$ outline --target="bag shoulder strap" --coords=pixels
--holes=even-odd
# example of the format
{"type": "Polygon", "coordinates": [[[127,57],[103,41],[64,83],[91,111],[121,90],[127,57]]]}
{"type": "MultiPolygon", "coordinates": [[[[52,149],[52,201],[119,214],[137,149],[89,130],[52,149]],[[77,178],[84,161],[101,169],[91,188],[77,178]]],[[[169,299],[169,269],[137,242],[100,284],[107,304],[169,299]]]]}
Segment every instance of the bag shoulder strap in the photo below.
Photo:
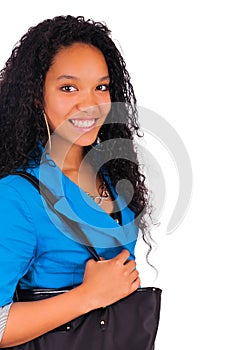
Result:
{"type": "Polygon", "coordinates": [[[29,173],[21,171],[20,171],[12,173],[15,175],[18,175],[24,178],[32,184],[38,191],[42,196],[50,209],[78,236],[80,241],[86,248],[92,256],[93,257],[95,261],[100,261],[100,258],[98,254],[85,234],[81,229],[77,222],[70,219],[68,217],[56,210],[54,206],[58,199],[43,183],[39,181],[36,177],[29,173]]]}

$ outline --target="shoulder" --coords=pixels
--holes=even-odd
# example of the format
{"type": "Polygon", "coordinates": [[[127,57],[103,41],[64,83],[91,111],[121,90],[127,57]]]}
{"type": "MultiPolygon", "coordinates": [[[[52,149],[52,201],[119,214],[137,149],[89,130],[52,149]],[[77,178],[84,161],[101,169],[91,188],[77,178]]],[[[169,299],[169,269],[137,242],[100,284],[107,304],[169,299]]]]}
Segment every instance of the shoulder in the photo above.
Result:
{"type": "Polygon", "coordinates": [[[35,192],[36,193],[37,192],[29,182],[20,176],[18,175],[9,175],[5,177],[0,179],[0,197],[6,190],[10,196],[12,194],[14,195],[18,193],[23,197],[24,193],[26,195],[31,194],[35,192]]]}
{"type": "Polygon", "coordinates": [[[36,196],[38,196],[37,190],[27,181],[21,177],[17,175],[8,175],[0,180],[0,209],[3,213],[10,210],[14,212],[20,212],[24,211],[26,213],[30,216],[30,208],[34,201],[36,196]]]}

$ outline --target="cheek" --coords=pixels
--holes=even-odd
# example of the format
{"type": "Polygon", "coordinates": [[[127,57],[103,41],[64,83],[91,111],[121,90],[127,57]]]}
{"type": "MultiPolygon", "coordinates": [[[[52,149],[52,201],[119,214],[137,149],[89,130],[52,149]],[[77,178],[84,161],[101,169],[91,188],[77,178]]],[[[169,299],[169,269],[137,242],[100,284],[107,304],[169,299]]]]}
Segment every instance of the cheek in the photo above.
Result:
{"type": "Polygon", "coordinates": [[[60,99],[56,98],[56,96],[53,96],[53,98],[46,98],[45,96],[44,103],[44,109],[49,121],[51,125],[56,127],[65,119],[64,116],[66,115],[67,111],[67,103],[64,103],[64,101],[60,99]]]}
{"type": "Polygon", "coordinates": [[[109,90],[108,92],[102,93],[100,93],[97,97],[97,101],[96,99],[97,104],[103,105],[104,107],[104,105],[108,106],[111,105],[111,98],[109,90]]]}
{"type": "Polygon", "coordinates": [[[54,107],[50,105],[49,107],[48,104],[45,108],[45,112],[48,120],[49,126],[51,127],[53,131],[58,127],[61,125],[64,120],[64,114],[61,107],[60,109],[58,105],[57,106],[53,108],[54,107]]]}
{"type": "Polygon", "coordinates": [[[103,103],[100,107],[100,111],[102,116],[106,118],[111,109],[111,102],[106,102],[108,103],[103,103]]]}
{"type": "Polygon", "coordinates": [[[59,98],[58,99],[54,93],[54,96],[50,97],[46,99],[45,100],[45,106],[47,110],[52,112],[53,111],[57,113],[60,111],[64,110],[65,104],[63,100],[59,98]]]}

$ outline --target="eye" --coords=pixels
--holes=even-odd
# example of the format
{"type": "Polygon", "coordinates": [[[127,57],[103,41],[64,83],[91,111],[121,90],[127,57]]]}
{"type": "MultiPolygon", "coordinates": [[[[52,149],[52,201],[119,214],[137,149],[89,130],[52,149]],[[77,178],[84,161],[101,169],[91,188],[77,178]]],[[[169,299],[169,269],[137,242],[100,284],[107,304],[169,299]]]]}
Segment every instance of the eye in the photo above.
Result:
{"type": "Polygon", "coordinates": [[[99,91],[109,91],[109,85],[107,84],[100,84],[102,85],[99,85],[95,88],[99,91]]]}
{"type": "Polygon", "coordinates": [[[70,92],[77,91],[77,88],[73,87],[75,86],[69,85],[65,85],[61,87],[61,90],[68,93],[70,92]]]}

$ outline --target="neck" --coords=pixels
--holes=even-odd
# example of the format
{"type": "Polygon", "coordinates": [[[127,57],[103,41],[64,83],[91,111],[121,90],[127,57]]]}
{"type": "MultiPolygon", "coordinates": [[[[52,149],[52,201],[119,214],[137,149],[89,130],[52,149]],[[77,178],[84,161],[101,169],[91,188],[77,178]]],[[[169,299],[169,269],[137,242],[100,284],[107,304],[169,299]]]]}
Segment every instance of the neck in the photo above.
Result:
{"type": "Polygon", "coordinates": [[[65,172],[74,171],[78,172],[81,163],[83,159],[83,147],[74,144],[70,144],[70,143],[63,139],[58,137],[54,137],[52,141],[52,145],[50,155],[53,160],[60,169],[65,173],[65,172]]]}

